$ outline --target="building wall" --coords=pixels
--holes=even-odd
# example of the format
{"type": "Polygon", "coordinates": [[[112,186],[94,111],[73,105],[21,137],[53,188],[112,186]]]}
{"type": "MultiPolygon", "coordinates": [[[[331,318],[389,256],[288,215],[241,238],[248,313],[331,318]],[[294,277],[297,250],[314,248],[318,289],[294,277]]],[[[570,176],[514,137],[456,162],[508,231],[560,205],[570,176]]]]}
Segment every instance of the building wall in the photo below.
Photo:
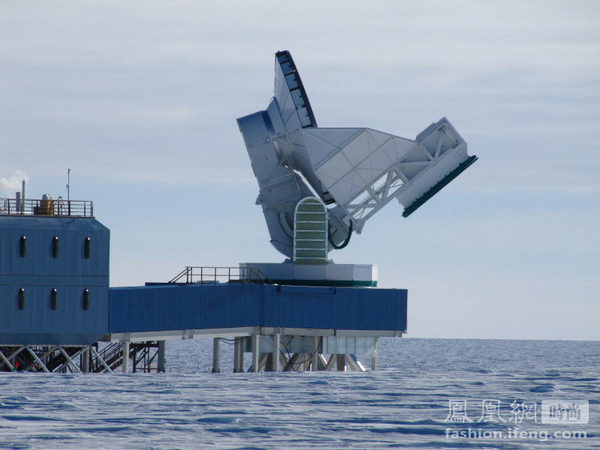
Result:
{"type": "Polygon", "coordinates": [[[185,286],[171,285],[119,288],[110,288],[110,332],[117,333],[243,327],[256,327],[321,328],[325,329],[406,331],[407,321],[407,291],[403,289],[331,288],[299,286],[282,286],[258,284],[197,284],[185,286]]]}
{"type": "Polygon", "coordinates": [[[89,218],[0,216],[0,344],[92,344],[108,333],[109,231],[97,220],[89,218]],[[21,256],[21,236],[26,236],[26,255],[21,256]],[[88,310],[84,310],[84,292],[87,288],[89,292],[88,310]],[[20,309],[19,295],[20,288],[25,291],[23,309],[20,309]],[[52,309],[52,289],[56,289],[56,310],[52,309]],[[85,253],[85,239],[90,238],[89,257],[85,253]],[[53,252],[53,240],[58,237],[57,254],[53,252]]]}

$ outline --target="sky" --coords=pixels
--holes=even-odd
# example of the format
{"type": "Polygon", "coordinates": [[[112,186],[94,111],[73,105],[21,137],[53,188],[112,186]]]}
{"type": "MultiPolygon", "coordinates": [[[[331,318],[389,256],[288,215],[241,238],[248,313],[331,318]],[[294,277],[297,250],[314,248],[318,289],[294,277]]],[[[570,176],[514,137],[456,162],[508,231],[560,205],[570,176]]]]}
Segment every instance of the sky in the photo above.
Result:
{"type": "Polygon", "coordinates": [[[281,262],[284,257],[271,247],[261,208],[255,205],[258,189],[235,119],[265,108],[272,96],[274,52],[284,49],[291,50],[320,126],[369,127],[412,139],[431,123],[447,116],[480,160],[409,218],[401,218],[402,207],[393,201],[372,218],[346,249],[329,254],[336,263],[379,264],[379,287],[408,289],[408,337],[600,340],[600,2],[574,1],[255,2],[123,1],[0,2],[0,196],[13,196],[23,178],[27,180],[27,198],[66,195],[67,168],[71,169],[71,199],[93,200],[97,219],[111,229],[111,286],[168,280],[186,265],[235,266],[240,262],[281,262]]]}

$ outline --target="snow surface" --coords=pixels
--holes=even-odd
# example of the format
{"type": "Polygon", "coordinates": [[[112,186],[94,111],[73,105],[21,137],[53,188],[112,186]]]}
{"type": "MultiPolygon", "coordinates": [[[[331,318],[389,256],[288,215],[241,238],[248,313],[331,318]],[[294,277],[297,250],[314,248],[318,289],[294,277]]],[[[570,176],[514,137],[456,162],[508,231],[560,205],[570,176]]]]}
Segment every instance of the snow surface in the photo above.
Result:
{"type": "Polygon", "coordinates": [[[167,342],[167,374],[53,374],[0,373],[0,448],[201,448],[209,446],[244,448],[382,447],[435,448],[443,447],[512,448],[587,448],[600,445],[600,342],[395,339],[380,339],[379,355],[380,371],[364,373],[344,373],[332,372],[232,374],[232,347],[222,343],[222,374],[211,374],[212,341],[199,340],[167,342]],[[590,404],[590,423],[583,425],[547,425],[530,418],[518,423],[511,422],[511,402],[536,402],[538,410],[542,400],[588,400],[590,404]],[[516,426],[521,430],[551,433],[564,430],[587,432],[586,439],[561,439],[517,438],[507,439],[447,438],[447,430],[505,431],[516,426]],[[448,421],[450,401],[468,401],[467,413],[473,424],[448,421]],[[500,422],[479,421],[484,400],[500,401],[500,422]]]}

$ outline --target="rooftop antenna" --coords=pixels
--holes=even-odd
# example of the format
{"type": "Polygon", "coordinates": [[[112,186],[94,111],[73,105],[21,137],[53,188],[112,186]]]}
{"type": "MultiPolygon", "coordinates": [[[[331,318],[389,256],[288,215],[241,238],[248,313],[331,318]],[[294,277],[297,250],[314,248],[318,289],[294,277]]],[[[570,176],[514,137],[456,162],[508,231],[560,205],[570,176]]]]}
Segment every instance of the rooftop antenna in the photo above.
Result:
{"type": "Polygon", "coordinates": [[[71,170],[72,169],[68,168],[67,177],[67,184],[66,186],[67,190],[67,199],[69,206],[70,204],[70,174],[71,170]]]}
{"type": "Polygon", "coordinates": [[[22,184],[21,201],[21,213],[24,213],[25,209],[25,197],[26,193],[25,191],[26,181],[24,180],[22,180],[22,184]]]}

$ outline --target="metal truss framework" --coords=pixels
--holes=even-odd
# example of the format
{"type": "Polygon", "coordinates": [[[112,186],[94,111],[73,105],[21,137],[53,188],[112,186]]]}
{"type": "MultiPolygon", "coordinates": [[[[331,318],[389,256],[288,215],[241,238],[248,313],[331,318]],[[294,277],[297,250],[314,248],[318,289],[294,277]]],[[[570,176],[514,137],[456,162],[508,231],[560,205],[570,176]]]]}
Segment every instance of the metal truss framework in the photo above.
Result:
{"type": "MultiPolygon", "coordinates": [[[[443,148],[445,132],[443,126],[436,130],[437,140],[435,151],[431,152],[424,146],[414,150],[403,159],[391,165],[375,180],[366,186],[354,199],[344,206],[359,230],[363,228],[365,222],[390,201],[402,195],[402,190],[409,182],[417,177],[421,172],[425,172],[428,167],[435,165],[448,148],[443,148]]],[[[374,151],[392,143],[396,136],[391,136],[374,151]]],[[[370,129],[364,132],[369,133],[370,129]]],[[[453,144],[458,145],[459,141],[453,144]]]]}
{"type": "MultiPolygon", "coordinates": [[[[420,177],[430,171],[448,154],[448,160],[456,158],[460,161],[467,159],[466,144],[447,120],[444,118],[420,134],[417,141],[413,141],[369,128],[308,128],[274,138],[281,153],[281,164],[299,169],[306,173],[311,171],[306,167],[312,167],[317,179],[311,182],[327,192],[323,196],[325,200],[334,197],[335,201],[346,213],[345,221],[352,220],[355,231],[360,232],[367,220],[392,200],[396,199],[407,207],[425,190],[416,183],[420,177]],[[322,155],[328,155],[321,160],[322,155]]],[[[433,179],[439,179],[458,163],[452,160],[452,166],[443,169],[433,179]]],[[[427,189],[435,183],[427,180],[427,189]]]]}
{"type": "Polygon", "coordinates": [[[370,369],[377,370],[377,344],[380,336],[401,337],[403,333],[395,331],[346,330],[287,328],[249,327],[241,328],[198,330],[180,330],[169,332],[112,334],[110,342],[88,346],[66,345],[8,345],[0,346],[0,372],[23,371],[45,373],[114,373],[119,368],[123,372],[165,372],[165,340],[173,339],[213,338],[213,359],[212,372],[220,373],[220,346],[222,342],[233,344],[233,371],[237,373],[268,371],[298,372],[309,371],[367,371],[365,365],[358,359],[357,354],[371,358],[370,369]],[[244,360],[244,353],[251,353],[251,361],[246,370],[244,360]]]}
{"type": "Polygon", "coordinates": [[[305,328],[266,327],[243,327],[237,328],[202,329],[112,334],[110,337],[113,344],[134,345],[138,342],[213,338],[213,354],[212,373],[221,373],[220,360],[221,344],[230,344],[234,346],[233,357],[233,373],[269,371],[279,372],[336,370],[341,371],[364,371],[368,368],[358,359],[357,354],[370,358],[370,370],[377,370],[377,346],[379,337],[403,337],[402,331],[367,330],[348,330],[305,328]],[[251,362],[247,367],[244,360],[245,353],[251,354],[251,362]]]}
{"type": "MultiPolygon", "coordinates": [[[[326,348],[331,346],[331,342],[326,343],[333,338],[323,336],[279,335],[279,334],[264,336],[256,334],[248,337],[235,337],[234,342],[233,371],[237,373],[244,372],[259,372],[264,371],[273,372],[284,371],[282,372],[327,371],[333,370],[342,371],[355,371],[366,372],[366,368],[349,347],[345,352],[343,348],[336,353],[325,353],[326,348]],[[246,371],[244,368],[244,350],[251,355],[251,363],[246,371]],[[261,341],[267,339],[267,352],[261,341]]],[[[376,370],[377,362],[377,337],[340,337],[339,339],[358,341],[362,339],[364,348],[364,340],[372,341],[372,347],[366,352],[371,360],[371,370],[376,370]]],[[[220,372],[218,355],[220,338],[215,338],[213,346],[213,372],[220,372]]],[[[334,337],[334,342],[338,339],[334,337]]]]}
{"type": "Polygon", "coordinates": [[[0,346],[0,371],[20,371],[54,373],[113,372],[105,360],[106,355],[101,351],[99,352],[97,345],[87,346],[56,345],[52,346],[34,345],[23,345],[19,346],[0,346]]]}
{"type": "Polygon", "coordinates": [[[161,365],[158,356],[162,353],[164,362],[164,343],[148,341],[134,344],[130,346],[129,343],[111,343],[100,348],[98,343],[90,346],[66,345],[45,346],[41,345],[26,345],[0,346],[0,372],[21,371],[51,373],[112,373],[119,367],[123,367],[124,371],[129,371],[131,361],[134,372],[164,371],[164,364],[161,365]],[[123,354],[129,354],[128,358],[123,359],[123,354]]]}
{"type": "MultiPolygon", "coordinates": [[[[366,372],[366,368],[356,355],[357,351],[371,359],[371,370],[377,370],[377,342],[379,338],[375,336],[320,336],[316,334],[309,335],[253,334],[249,336],[238,336],[233,339],[234,350],[233,355],[233,371],[237,373],[244,372],[295,372],[336,370],[344,372],[349,371],[366,372]],[[244,368],[244,353],[251,353],[251,362],[247,369],[244,368]]],[[[214,338],[213,347],[213,372],[219,372],[219,347],[224,338],[214,338]]]]}

